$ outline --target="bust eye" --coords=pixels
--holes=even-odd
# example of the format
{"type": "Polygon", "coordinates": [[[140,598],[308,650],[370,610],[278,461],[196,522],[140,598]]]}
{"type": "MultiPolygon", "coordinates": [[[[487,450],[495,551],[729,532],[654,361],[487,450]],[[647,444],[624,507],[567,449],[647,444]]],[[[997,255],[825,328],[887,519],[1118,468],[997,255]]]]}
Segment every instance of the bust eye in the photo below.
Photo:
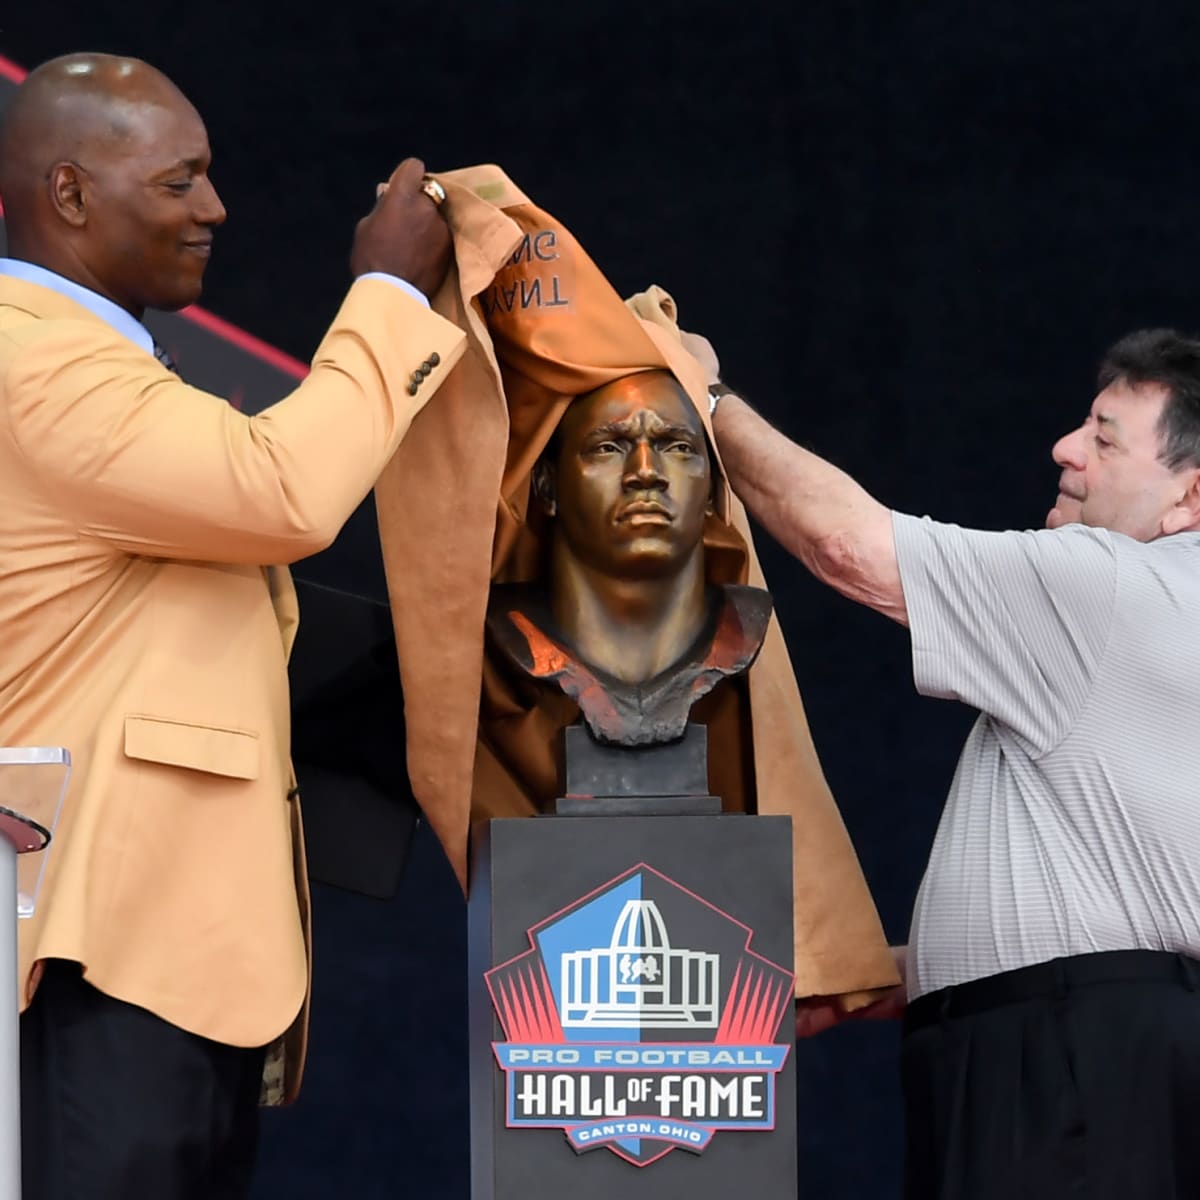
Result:
{"type": "Polygon", "coordinates": [[[619,454],[623,453],[622,447],[614,441],[602,441],[594,444],[588,448],[588,454],[600,455],[619,454]]]}
{"type": "Polygon", "coordinates": [[[696,451],[695,447],[687,441],[678,440],[670,443],[665,448],[666,452],[683,456],[695,455],[696,451]]]}
{"type": "Polygon", "coordinates": [[[167,182],[163,185],[167,190],[175,194],[183,194],[191,190],[193,186],[193,182],[190,178],[186,180],[176,180],[167,182]]]}

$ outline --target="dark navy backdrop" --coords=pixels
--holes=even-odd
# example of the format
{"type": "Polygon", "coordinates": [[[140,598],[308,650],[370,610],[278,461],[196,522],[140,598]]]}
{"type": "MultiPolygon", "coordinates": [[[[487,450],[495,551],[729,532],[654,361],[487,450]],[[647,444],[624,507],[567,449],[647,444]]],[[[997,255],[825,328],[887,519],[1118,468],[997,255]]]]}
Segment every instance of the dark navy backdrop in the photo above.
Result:
{"type": "MultiPolygon", "coordinates": [[[[209,272],[206,306],[300,358],[309,355],[344,290],[350,230],[393,162],[415,151],[434,168],[496,160],[543,206],[563,217],[623,292],[657,281],[676,293],[685,323],[712,335],[732,379],[788,432],[834,458],[892,506],[984,527],[1039,524],[1055,489],[1047,448],[1090,402],[1092,367],[1105,344],[1133,326],[1164,323],[1193,326],[1200,165],[1192,148],[1200,103],[1195,70],[1200,12],[1193,3],[1147,5],[1117,0],[901,4],[891,0],[835,0],[798,6],[677,0],[572,5],[535,0],[499,4],[361,0],[330,10],[192,7],[137,0],[102,6],[69,1],[0,26],[0,52],[29,65],[55,53],[87,47],[141,54],[171,73],[207,116],[216,157],[213,172],[231,214],[209,272]]],[[[312,1070],[299,1106],[267,1117],[259,1196],[466,1197],[464,908],[437,850],[422,830],[399,897],[388,903],[318,888],[312,1070]]],[[[912,695],[904,632],[823,592],[772,546],[763,552],[823,758],[891,937],[900,941],[968,714],[912,695]]],[[[847,1027],[799,1048],[802,1196],[836,1200],[897,1196],[900,1141],[895,1028],[847,1027]]]]}

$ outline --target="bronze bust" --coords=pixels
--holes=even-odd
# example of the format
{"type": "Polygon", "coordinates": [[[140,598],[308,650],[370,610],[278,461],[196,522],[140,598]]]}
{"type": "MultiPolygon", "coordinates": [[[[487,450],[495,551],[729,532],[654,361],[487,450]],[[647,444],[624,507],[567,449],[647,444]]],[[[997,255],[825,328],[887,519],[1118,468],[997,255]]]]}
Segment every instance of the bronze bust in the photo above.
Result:
{"type": "Polygon", "coordinates": [[[769,593],[755,587],[706,585],[703,536],[711,504],[713,470],[704,429],[695,407],[674,376],[664,371],[646,371],[620,378],[574,400],[533,472],[533,493],[552,523],[545,583],[494,586],[489,607],[488,632],[492,646],[525,676],[562,692],[578,705],[584,721],[596,740],[624,746],[655,744],[682,738],[692,705],[724,680],[748,670],[762,643],[772,611],[769,593]]]}

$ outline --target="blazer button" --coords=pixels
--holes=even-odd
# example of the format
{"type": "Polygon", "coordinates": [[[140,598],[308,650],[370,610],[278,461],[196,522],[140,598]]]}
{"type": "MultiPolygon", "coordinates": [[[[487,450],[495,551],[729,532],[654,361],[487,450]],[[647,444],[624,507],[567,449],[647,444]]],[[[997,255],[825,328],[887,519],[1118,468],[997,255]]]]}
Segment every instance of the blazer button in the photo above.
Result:
{"type": "Polygon", "coordinates": [[[407,391],[410,396],[415,396],[418,391],[419,385],[417,382],[413,382],[408,385],[407,391]]]}
{"type": "Polygon", "coordinates": [[[411,374],[411,383],[418,385],[425,379],[425,372],[419,369],[411,374]]]}
{"type": "Polygon", "coordinates": [[[434,365],[431,360],[425,360],[421,365],[421,370],[424,375],[429,374],[432,370],[434,365]]]}
{"type": "Polygon", "coordinates": [[[440,356],[437,352],[433,352],[429,357],[428,363],[432,367],[437,367],[440,363],[440,356]]]}

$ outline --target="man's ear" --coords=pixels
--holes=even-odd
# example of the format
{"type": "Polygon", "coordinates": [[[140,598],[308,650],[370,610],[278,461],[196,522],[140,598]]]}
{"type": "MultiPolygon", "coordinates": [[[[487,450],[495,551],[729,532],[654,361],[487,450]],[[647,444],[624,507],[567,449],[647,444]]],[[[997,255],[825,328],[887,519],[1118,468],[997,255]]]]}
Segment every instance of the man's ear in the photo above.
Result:
{"type": "Polygon", "coordinates": [[[1166,513],[1162,522],[1163,535],[1200,530],[1200,468],[1190,468],[1183,472],[1187,486],[1182,496],[1166,513]]]}
{"type": "Polygon", "coordinates": [[[532,491],[548,517],[556,516],[556,478],[554,464],[544,455],[535,463],[532,474],[532,491]]]}
{"type": "Polygon", "coordinates": [[[73,227],[80,228],[86,224],[87,216],[82,168],[70,160],[55,164],[51,169],[47,178],[50,202],[57,214],[73,227]]]}

